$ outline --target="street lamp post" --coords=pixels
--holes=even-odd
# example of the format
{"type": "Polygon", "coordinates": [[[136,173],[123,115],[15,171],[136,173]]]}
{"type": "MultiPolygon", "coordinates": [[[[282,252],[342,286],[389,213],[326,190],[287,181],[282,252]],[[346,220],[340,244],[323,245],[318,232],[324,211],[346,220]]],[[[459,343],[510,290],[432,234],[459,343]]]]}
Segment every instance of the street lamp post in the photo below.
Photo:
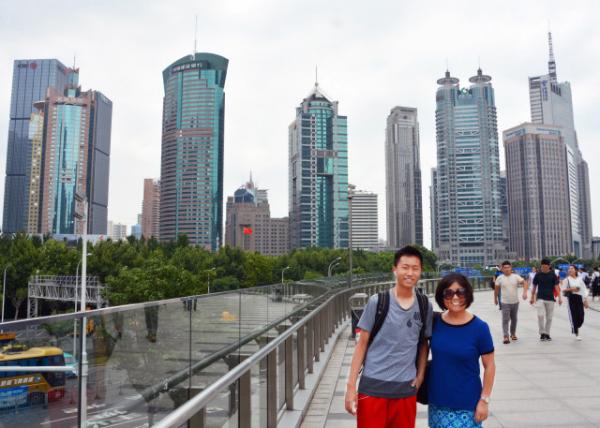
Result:
{"type": "Polygon", "coordinates": [[[341,257],[337,257],[329,264],[328,269],[328,277],[331,277],[333,268],[335,268],[341,259],[341,257]]]}
{"type": "Polygon", "coordinates": [[[214,267],[208,270],[207,271],[207,294],[210,294],[210,273],[211,271],[215,271],[217,269],[214,267]]]}
{"type": "Polygon", "coordinates": [[[81,277],[81,297],[80,310],[84,312],[82,320],[81,332],[80,336],[81,340],[81,353],[79,387],[79,426],[87,426],[87,391],[88,369],[86,342],[86,333],[87,319],[85,316],[86,307],[87,265],[87,240],[88,202],[86,196],[76,192],[75,197],[76,202],[82,203],[82,212],[76,212],[75,217],[82,221],[82,244],[81,277]]]}
{"type": "Polygon", "coordinates": [[[348,249],[349,250],[348,257],[349,264],[348,287],[350,288],[352,285],[352,278],[353,264],[352,257],[353,253],[352,234],[352,202],[355,186],[349,183],[348,188],[348,244],[349,242],[348,249]]]}
{"type": "MultiPolygon", "coordinates": [[[[7,270],[10,266],[11,265],[7,265],[4,270],[3,277],[3,283],[2,302],[1,319],[1,323],[4,323],[5,307],[5,300],[6,280],[7,270]]],[[[3,333],[3,328],[2,331],[3,333]]]]}
{"type": "Polygon", "coordinates": [[[289,269],[290,269],[290,266],[289,265],[287,266],[286,267],[282,269],[281,276],[281,282],[283,285],[284,281],[284,272],[289,269]]]}

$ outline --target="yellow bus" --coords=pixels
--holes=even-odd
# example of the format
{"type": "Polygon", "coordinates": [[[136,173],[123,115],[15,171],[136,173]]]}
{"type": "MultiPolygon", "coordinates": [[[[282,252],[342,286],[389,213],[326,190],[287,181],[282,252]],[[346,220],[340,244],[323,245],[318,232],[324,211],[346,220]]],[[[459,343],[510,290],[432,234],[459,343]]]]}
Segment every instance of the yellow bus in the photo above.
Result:
{"type": "MultiPolygon", "coordinates": [[[[42,404],[62,399],[65,394],[65,372],[45,372],[33,371],[31,372],[0,372],[0,408],[5,408],[33,404],[42,404]]],[[[28,348],[22,345],[13,344],[2,348],[0,355],[0,366],[65,366],[63,350],[56,347],[38,347],[28,348]]]]}

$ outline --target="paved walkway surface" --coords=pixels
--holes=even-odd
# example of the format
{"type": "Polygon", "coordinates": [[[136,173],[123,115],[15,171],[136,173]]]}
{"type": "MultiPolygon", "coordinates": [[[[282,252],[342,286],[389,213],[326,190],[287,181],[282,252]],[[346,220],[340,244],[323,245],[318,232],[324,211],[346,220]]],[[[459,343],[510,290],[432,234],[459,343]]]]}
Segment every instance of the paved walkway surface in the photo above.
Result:
{"type": "MultiPolygon", "coordinates": [[[[490,417],[484,424],[485,428],[506,427],[512,428],[549,427],[562,427],[577,428],[600,427],[600,311],[586,310],[584,326],[581,331],[582,341],[576,341],[571,333],[566,305],[556,306],[551,333],[553,340],[549,342],[539,342],[536,309],[522,301],[519,308],[518,341],[507,345],[502,344],[501,318],[499,309],[494,305],[492,292],[481,292],[476,294],[471,311],[487,322],[490,326],[495,341],[497,370],[490,408],[490,417]]],[[[343,428],[355,426],[355,418],[345,412],[343,400],[347,375],[354,347],[348,328],[340,338],[302,425],[303,428],[343,428]]],[[[427,427],[427,406],[417,405],[417,427],[427,427]]],[[[596,303],[595,308],[600,309],[596,303]]]]}

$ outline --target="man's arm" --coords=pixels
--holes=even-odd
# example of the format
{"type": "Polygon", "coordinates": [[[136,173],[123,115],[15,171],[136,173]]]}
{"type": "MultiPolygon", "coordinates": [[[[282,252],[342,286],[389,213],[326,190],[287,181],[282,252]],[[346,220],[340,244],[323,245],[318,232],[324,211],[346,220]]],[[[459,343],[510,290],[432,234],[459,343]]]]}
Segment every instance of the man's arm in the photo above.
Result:
{"type": "Polygon", "coordinates": [[[424,380],[426,368],[429,352],[429,345],[427,340],[423,340],[419,347],[418,353],[417,373],[416,377],[411,384],[414,387],[418,389],[422,384],[424,380]]]}
{"type": "Polygon", "coordinates": [[[523,292],[522,296],[523,300],[527,300],[528,282],[527,280],[521,277],[521,282],[523,286],[523,292]]]}
{"type": "Polygon", "coordinates": [[[370,334],[368,331],[362,330],[360,334],[358,343],[356,344],[354,353],[352,359],[347,381],[345,399],[345,407],[346,411],[353,415],[356,415],[357,403],[357,381],[360,370],[363,365],[364,359],[367,351],[370,334]]]}
{"type": "Polygon", "coordinates": [[[495,283],[494,292],[494,304],[497,305],[498,305],[498,296],[500,288],[500,285],[497,283],[495,283]]]}

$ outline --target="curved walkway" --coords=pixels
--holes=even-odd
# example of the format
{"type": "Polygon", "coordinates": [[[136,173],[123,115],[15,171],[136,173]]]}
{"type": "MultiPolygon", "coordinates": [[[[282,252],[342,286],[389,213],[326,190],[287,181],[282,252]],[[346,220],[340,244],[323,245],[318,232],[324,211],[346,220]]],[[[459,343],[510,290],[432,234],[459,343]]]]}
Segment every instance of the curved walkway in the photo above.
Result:
{"type": "MultiPolygon", "coordinates": [[[[507,345],[502,345],[501,315],[497,307],[493,305],[493,296],[491,292],[476,293],[472,311],[489,324],[493,335],[496,348],[497,373],[490,406],[491,416],[485,424],[485,428],[506,427],[514,428],[547,427],[562,427],[577,428],[600,427],[600,311],[588,310],[581,334],[584,340],[577,342],[571,334],[566,305],[556,307],[551,334],[553,342],[540,342],[537,327],[537,317],[535,309],[522,301],[519,310],[518,341],[507,345]]],[[[348,328],[336,345],[335,350],[302,424],[303,428],[343,428],[356,426],[354,418],[345,412],[343,400],[347,373],[354,348],[348,328]]],[[[419,405],[417,413],[417,427],[427,427],[427,407],[419,405]]],[[[595,309],[600,309],[600,305],[595,305],[595,309]]]]}

